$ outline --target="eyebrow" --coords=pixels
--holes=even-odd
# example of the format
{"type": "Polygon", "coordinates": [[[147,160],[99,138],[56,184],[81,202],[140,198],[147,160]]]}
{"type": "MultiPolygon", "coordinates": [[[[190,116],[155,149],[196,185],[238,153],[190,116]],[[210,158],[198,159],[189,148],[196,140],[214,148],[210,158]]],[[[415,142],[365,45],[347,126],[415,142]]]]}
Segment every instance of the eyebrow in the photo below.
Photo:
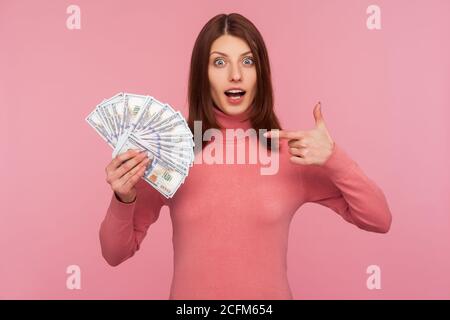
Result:
{"type": "MultiPolygon", "coordinates": [[[[224,53],[216,51],[214,51],[210,53],[210,55],[214,54],[214,53],[228,57],[228,55],[224,53]]],[[[242,56],[253,52],[250,51],[248,51],[244,53],[239,56],[242,56]]]]}

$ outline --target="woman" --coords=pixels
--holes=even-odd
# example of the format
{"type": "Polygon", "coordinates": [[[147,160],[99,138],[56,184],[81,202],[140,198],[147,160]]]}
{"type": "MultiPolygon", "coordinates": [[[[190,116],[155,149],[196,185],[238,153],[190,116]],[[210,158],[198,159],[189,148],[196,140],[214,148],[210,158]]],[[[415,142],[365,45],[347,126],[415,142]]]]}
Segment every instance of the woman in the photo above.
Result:
{"type": "Polygon", "coordinates": [[[327,206],[347,221],[364,230],[383,233],[390,229],[391,215],[384,195],[375,183],[365,176],[361,169],[332,139],[326,127],[319,104],[314,108],[315,128],[309,131],[283,131],[274,112],[268,55],[261,35],[252,23],[239,14],[222,15],[211,19],[200,32],[193,49],[189,82],[189,125],[193,131],[194,121],[201,121],[201,133],[216,128],[221,132],[231,129],[277,130],[268,133],[269,138],[281,138],[267,143],[262,137],[235,135],[231,139],[226,135],[215,135],[214,148],[208,148],[212,143],[203,143],[188,177],[172,199],[167,199],[141,179],[150,161],[145,155],[130,151],[116,157],[106,168],[107,178],[114,192],[106,215],[100,229],[100,238],[103,256],[110,265],[115,266],[134,255],[139,248],[151,224],[158,219],[161,207],[165,205],[169,206],[173,227],[174,271],[169,299],[293,299],[287,278],[286,254],[289,225],[294,214],[303,203],[312,202],[327,206]],[[261,174],[261,163],[197,162],[201,158],[212,156],[213,151],[229,154],[243,144],[247,150],[256,145],[265,147],[271,155],[278,157],[279,165],[275,174],[261,174]]]}

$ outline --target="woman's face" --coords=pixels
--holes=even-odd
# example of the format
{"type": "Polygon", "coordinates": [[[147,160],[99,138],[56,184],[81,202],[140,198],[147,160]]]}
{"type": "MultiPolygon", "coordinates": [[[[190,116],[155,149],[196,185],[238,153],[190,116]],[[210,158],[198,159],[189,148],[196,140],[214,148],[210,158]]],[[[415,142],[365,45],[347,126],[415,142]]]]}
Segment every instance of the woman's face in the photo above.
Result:
{"type": "Polygon", "coordinates": [[[208,73],[210,84],[212,98],[217,107],[227,114],[236,115],[245,111],[253,102],[255,95],[257,78],[254,58],[248,45],[243,39],[229,35],[222,35],[213,42],[211,47],[208,68],[208,73]]]}

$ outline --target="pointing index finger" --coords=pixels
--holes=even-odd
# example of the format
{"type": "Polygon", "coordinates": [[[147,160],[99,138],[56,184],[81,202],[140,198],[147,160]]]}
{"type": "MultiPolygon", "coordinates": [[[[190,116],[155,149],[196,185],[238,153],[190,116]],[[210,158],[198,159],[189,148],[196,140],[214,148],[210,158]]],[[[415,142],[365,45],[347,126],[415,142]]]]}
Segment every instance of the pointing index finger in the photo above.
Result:
{"type": "Polygon", "coordinates": [[[264,136],[270,138],[274,138],[278,137],[280,139],[298,139],[303,137],[303,132],[299,131],[295,131],[277,130],[271,130],[264,134],[264,136]]]}

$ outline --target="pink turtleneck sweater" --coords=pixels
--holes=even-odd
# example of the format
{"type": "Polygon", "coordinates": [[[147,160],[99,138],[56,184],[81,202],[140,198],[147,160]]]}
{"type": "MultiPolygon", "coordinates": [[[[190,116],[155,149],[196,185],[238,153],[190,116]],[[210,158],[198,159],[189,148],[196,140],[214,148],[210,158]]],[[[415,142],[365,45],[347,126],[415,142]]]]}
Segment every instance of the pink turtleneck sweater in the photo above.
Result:
{"type": "MultiPolygon", "coordinates": [[[[294,214],[304,203],[311,202],[323,205],[334,211],[347,221],[364,230],[383,233],[390,229],[391,215],[384,193],[336,143],[332,154],[324,165],[301,165],[290,162],[286,139],[280,140],[279,162],[278,171],[274,174],[261,174],[260,168],[265,166],[259,162],[255,163],[227,164],[224,158],[231,142],[224,133],[222,140],[215,141],[216,146],[223,147],[223,164],[198,163],[198,159],[206,150],[196,154],[196,161],[185,181],[171,199],[167,199],[143,180],[137,182],[137,197],[135,202],[128,204],[120,202],[113,194],[105,217],[100,228],[100,239],[103,256],[110,265],[116,266],[134,255],[147,235],[147,241],[152,241],[150,226],[158,219],[161,207],[165,205],[169,206],[173,229],[174,269],[169,299],[293,299],[288,281],[286,260],[289,226],[294,214]]],[[[214,108],[217,119],[226,128],[251,128],[249,121],[242,121],[243,116],[230,116],[214,108]]],[[[258,143],[256,139],[237,137],[235,145],[245,144],[246,150],[258,143]]]]}

